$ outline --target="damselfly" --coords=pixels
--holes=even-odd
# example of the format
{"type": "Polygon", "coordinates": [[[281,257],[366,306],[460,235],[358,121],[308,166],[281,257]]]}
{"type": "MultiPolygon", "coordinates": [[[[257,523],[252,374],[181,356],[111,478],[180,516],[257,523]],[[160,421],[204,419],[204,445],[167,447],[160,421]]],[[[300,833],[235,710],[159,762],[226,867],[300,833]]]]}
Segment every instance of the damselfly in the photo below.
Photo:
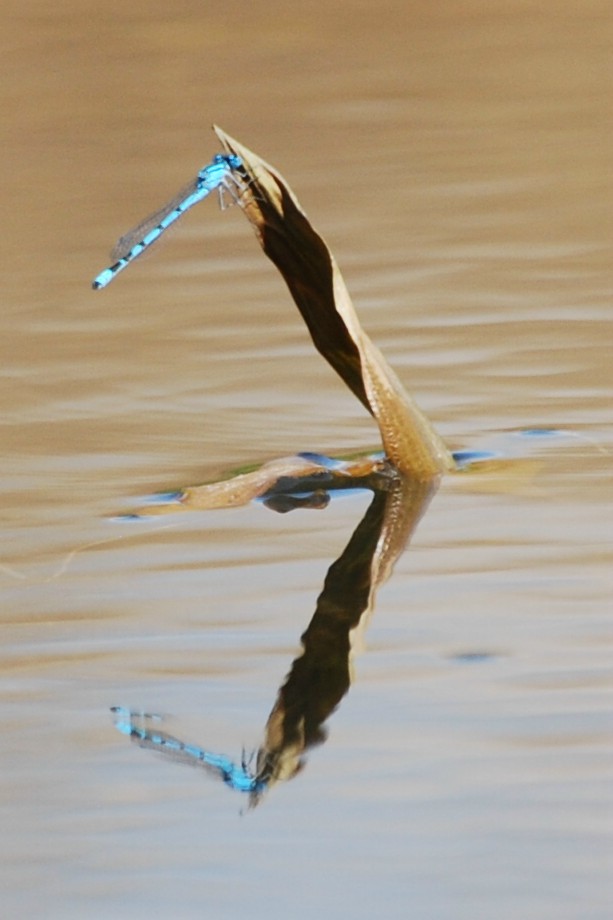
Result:
{"type": "Polygon", "coordinates": [[[115,727],[118,731],[136,741],[141,747],[148,748],[171,755],[175,760],[203,767],[211,774],[218,777],[228,786],[237,791],[250,794],[257,797],[265,791],[267,783],[265,779],[253,775],[250,771],[244,757],[239,766],[225,755],[208,751],[195,745],[183,742],[162,730],[153,727],[151,723],[162,721],[162,717],[156,714],[135,712],[125,707],[112,707],[115,727]]]}
{"type": "Polygon", "coordinates": [[[233,154],[218,154],[213,157],[211,163],[201,169],[196,178],[163,207],[142,221],[134,228],[119,239],[111,254],[115,262],[99,274],[91,284],[94,290],[106,287],[114,277],[140,255],[162,235],[184,213],[215,190],[219,192],[221,203],[225,189],[234,197],[243,189],[243,182],[232,173],[243,165],[241,158],[233,154]]]}

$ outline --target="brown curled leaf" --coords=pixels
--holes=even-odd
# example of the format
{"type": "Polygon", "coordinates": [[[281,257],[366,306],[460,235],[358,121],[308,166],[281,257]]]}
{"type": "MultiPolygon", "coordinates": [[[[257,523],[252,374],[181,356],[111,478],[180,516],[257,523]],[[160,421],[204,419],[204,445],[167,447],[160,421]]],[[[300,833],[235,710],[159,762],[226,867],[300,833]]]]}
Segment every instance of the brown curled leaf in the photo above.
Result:
{"type": "Polygon", "coordinates": [[[307,325],[315,346],[377,421],[387,457],[401,473],[421,481],[428,481],[455,467],[452,455],[429,421],[409,396],[381,353],[363,330],[336,262],[325,242],[313,228],[292,190],[280,174],[258,156],[215,126],[214,130],[227,151],[242,157],[248,187],[241,196],[242,209],[253,226],[264,251],[280,271],[307,325]]]}

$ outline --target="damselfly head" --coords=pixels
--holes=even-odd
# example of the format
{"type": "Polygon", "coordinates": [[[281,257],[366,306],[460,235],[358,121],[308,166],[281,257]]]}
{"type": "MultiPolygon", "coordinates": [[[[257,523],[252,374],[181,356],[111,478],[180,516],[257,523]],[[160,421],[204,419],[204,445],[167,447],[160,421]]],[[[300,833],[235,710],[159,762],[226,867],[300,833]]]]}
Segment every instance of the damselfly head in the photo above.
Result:
{"type": "MultiPolygon", "coordinates": [[[[237,169],[243,166],[242,158],[234,154],[215,154],[210,165],[224,165],[230,169],[237,169]]],[[[200,175],[206,174],[208,167],[205,167],[201,170],[200,175]]]]}

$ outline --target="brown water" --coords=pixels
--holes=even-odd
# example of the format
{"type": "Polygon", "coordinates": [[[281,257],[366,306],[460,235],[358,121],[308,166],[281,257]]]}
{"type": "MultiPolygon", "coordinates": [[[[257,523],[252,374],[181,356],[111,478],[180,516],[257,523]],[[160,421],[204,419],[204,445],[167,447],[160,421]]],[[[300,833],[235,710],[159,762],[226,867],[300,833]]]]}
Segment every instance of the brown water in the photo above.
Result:
{"type": "Polygon", "coordinates": [[[612,26],[609,3],[303,3],[60,4],[8,2],[4,6],[2,65],[4,214],[1,329],[4,535],[2,558],[2,916],[11,918],[272,917],[418,917],[423,920],[609,919],[613,887],[611,698],[613,494],[610,61],[612,26]],[[378,445],[372,422],[314,350],[280,279],[264,258],[238,208],[219,214],[211,201],[188,214],[171,238],[97,295],[88,288],[114,240],[183,184],[218,148],[207,127],[214,120],[282,171],[335,253],[368,330],[453,448],[497,450],[508,463],[445,481],[380,595],[354,666],[355,682],[300,776],[275,788],[257,810],[240,818],[245,800],[202,773],[141,750],[113,729],[108,707],[118,704],[168,713],[167,728],[179,737],[234,756],[256,745],[327,574],[369,505],[366,494],[336,500],[325,510],[277,515],[260,506],[128,524],[115,518],[150,493],[212,478],[229,469],[306,449],[341,454],[378,445]],[[545,427],[564,433],[530,438],[517,431],[545,427]]]}

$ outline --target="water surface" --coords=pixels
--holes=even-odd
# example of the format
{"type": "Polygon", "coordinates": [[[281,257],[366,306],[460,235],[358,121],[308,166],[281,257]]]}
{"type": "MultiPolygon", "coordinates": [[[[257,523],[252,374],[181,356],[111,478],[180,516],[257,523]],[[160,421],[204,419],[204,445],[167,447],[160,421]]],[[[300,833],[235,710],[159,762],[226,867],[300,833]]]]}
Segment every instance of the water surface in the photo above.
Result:
{"type": "Polygon", "coordinates": [[[326,4],[229,3],[211,8],[187,0],[174,6],[8,3],[3,55],[5,212],[2,329],[3,518],[2,585],[3,838],[0,877],[4,915],[11,917],[368,917],[584,919],[608,919],[612,892],[610,688],[612,505],[610,197],[610,11],[597,0],[537,9],[525,4],[326,4]],[[246,802],[207,776],[132,745],[112,727],[109,707],[118,704],[165,713],[172,734],[235,757],[258,746],[277,691],[297,654],[330,565],[339,557],[370,503],[367,493],[334,500],[326,510],[275,514],[260,506],[130,524],[117,519],[147,495],[305,449],[340,455],[377,447],[377,433],[366,413],[317,355],[281,280],[264,258],[238,208],[219,214],[211,200],[191,212],[168,240],[96,295],[88,287],[117,237],[176,191],[215,151],[214,120],[284,173],[338,259],[365,326],[453,448],[497,452],[501,463],[445,480],[384,587],[354,659],[355,681],[299,777],[275,787],[259,808],[240,818],[246,802]]]}

